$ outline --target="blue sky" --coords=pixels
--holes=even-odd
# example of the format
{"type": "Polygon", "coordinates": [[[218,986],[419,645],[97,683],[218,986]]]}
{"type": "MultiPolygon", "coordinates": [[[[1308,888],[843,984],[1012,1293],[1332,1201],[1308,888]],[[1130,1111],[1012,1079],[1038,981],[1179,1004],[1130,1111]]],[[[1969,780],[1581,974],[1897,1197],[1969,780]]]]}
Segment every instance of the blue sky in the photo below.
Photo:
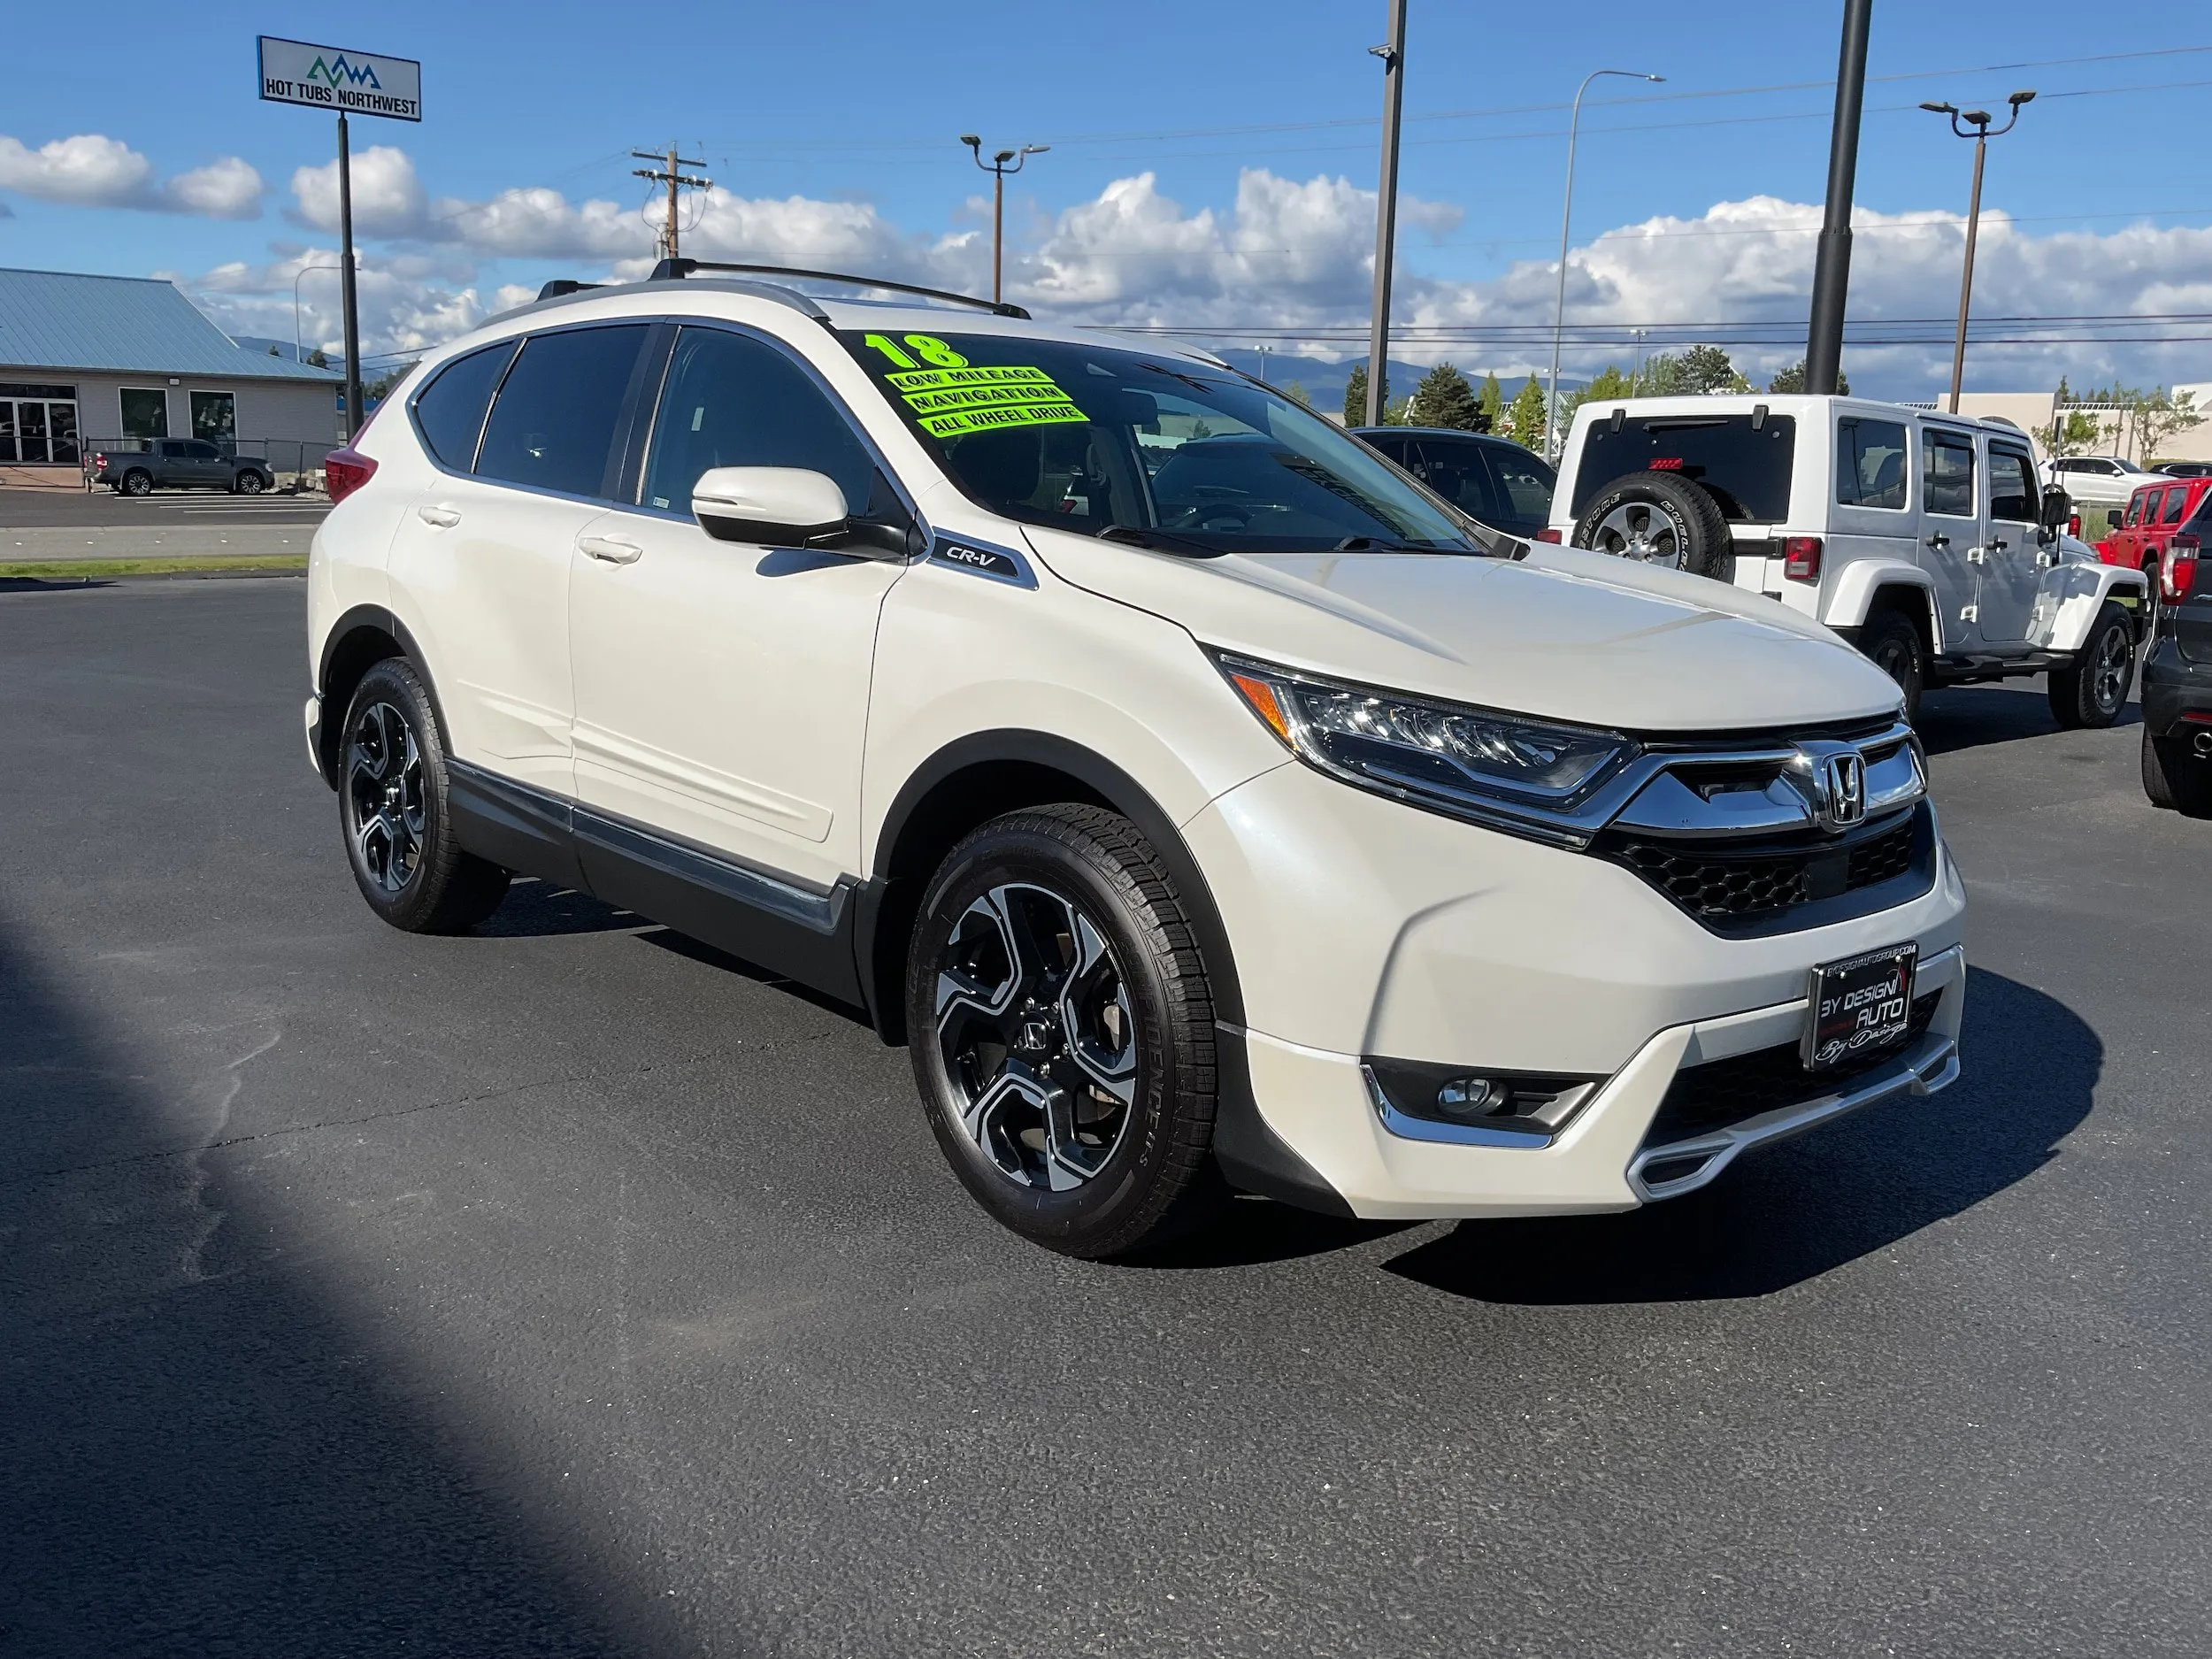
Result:
{"type": "MultiPolygon", "coordinates": [[[[1093,320],[1301,327],[1357,320],[1380,86],[1381,0],[1018,6],[434,6],[400,0],[332,20],[328,7],[101,7],[96,29],[62,8],[15,8],[0,135],[0,264],[178,276],[234,328],[288,335],[296,266],[334,245],[294,175],[331,157],[329,118],[254,99],[253,36],[266,31],[423,59],[425,122],[357,121],[357,151],[380,145],[388,210],[365,215],[374,343],[411,346],[475,319],[504,287],[605,271],[650,249],[628,150],[679,139],[721,187],[705,245],[790,258],[835,253],[973,280],[981,270],[979,176],[954,135],[1052,144],[1021,179],[1009,207],[1018,292],[1093,320]],[[113,141],[89,174],[39,154],[73,134],[113,141]],[[130,76],[98,44],[130,41],[130,76]],[[161,183],[206,168],[204,188],[161,183]]],[[[1810,234],[1778,209],[1713,219],[1717,204],[1820,201],[1830,96],[1838,4],[1487,5],[1411,0],[1401,256],[1410,305],[1439,326],[1535,317],[1557,236],[1565,102],[1590,68],[1651,70],[1665,86],[1598,81],[1586,107],[1577,178],[1576,241],[1671,215],[1670,234],[1575,269],[1578,311],[1624,322],[1697,323],[1799,313],[1810,234]]],[[[2186,136],[2212,85],[2212,16],[2198,3],[2078,6],[2049,2],[1916,6],[1877,4],[1858,203],[1883,215],[1959,212],[1970,150],[1915,106],[1923,97],[1989,103],[2024,85],[2042,94],[1992,154],[1985,204],[2015,222],[1988,247],[1994,315],[2212,311],[2211,196],[2186,136]]],[[[1868,310],[1895,317],[1942,315],[1956,271],[1955,225],[1899,228],[1893,273],[1869,253],[1868,310]]],[[[2033,381],[2056,367],[2191,380],[2212,377],[2212,346],[1993,347],[1989,362],[2033,381]]],[[[1916,391],[1938,352],[1866,352],[1864,373],[1916,391]]],[[[1462,361],[1526,357],[1491,343],[1454,350],[1462,361]]]]}

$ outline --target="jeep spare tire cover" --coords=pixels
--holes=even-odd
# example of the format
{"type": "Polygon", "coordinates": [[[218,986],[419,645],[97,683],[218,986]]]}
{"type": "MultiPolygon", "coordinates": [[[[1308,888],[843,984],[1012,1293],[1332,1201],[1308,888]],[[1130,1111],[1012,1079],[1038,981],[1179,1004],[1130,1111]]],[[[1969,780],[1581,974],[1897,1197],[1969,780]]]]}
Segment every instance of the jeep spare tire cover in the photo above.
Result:
{"type": "Polygon", "coordinates": [[[1733,545],[1727,522],[1714,497],[1694,481],[1669,472],[1647,470],[1624,474],[1603,486],[1578,519],[1572,541],[1575,546],[1733,582],[1733,545]]]}

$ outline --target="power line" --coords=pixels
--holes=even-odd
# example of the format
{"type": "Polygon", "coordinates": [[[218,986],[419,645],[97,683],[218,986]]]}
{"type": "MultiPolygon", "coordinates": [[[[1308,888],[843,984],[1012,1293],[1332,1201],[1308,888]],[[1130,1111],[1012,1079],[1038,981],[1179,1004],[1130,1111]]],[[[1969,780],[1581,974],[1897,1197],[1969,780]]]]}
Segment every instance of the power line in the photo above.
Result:
{"type": "Polygon", "coordinates": [[[711,180],[684,174],[682,167],[703,167],[703,160],[680,157],[678,146],[672,142],[664,157],[655,153],[633,150],[632,157],[650,161],[665,161],[664,169],[633,169],[633,175],[666,186],[666,204],[664,227],[657,239],[658,252],[662,258],[678,258],[680,236],[679,209],[680,192],[684,189],[705,190],[711,188],[711,180]]]}

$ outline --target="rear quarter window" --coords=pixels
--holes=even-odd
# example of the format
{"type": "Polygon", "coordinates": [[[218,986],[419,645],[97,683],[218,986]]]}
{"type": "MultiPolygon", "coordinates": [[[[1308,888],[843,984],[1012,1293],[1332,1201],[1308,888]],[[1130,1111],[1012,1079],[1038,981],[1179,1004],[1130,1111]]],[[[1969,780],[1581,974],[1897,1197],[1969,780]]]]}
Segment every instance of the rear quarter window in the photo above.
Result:
{"type": "Polygon", "coordinates": [[[1716,498],[1727,519],[1740,522],[1778,522],[1788,517],[1797,426],[1793,417],[1768,415],[1755,426],[1750,415],[1647,417],[1625,419],[1617,430],[1610,421],[1600,421],[1589,429],[1579,462],[1571,512],[1578,518],[1598,494],[1622,475],[1649,470],[1667,471],[1698,482],[1716,498]]]}
{"type": "Polygon", "coordinates": [[[456,359],[441,369],[414,401],[415,417],[427,449],[441,464],[458,472],[469,472],[474,465],[478,442],[491,399],[519,342],[508,341],[456,359]]]}
{"type": "Polygon", "coordinates": [[[1901,423],[1847,416],[1839,420],[1835,498],[1839,504],[1900,511],[1908,506],[1909,441],[1907,427],[1901,423]]]}

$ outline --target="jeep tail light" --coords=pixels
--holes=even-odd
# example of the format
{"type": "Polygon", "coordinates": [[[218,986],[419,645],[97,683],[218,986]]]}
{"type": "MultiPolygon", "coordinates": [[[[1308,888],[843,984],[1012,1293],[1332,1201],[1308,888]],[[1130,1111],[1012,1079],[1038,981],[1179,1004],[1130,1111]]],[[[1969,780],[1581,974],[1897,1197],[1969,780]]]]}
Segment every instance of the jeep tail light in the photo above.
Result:
{"type": "Polygon", "coordinates": [[[2200,552],[2200,540],[2196,535],[2177,534],[2170,541],[2168,559],[2162,569],[2162,584],[2169,600],[2179,600],[2193,592],[2200,552]]]}
{"type": "Polygon", "coordinates": [[[1786,577],[1801,581],[1818,581],[1821,572],[1823,541],[1818,536],[1788,536],[1781,540],[1786,577]]]}
{"type": "Polygon", "coordinates": [[[368,482],[377,469],[377,462],[349,446],[330,452],[323,462],[327,495],[334,505],[342,502],[368,482]]]}
{"type": "Polygon", "coordinates": [[[1534,541],[1555,544],[1563,543],[1563,534],[1560,529],[1548,526],[1537,531],[1532,538],[1534,541]]]}

